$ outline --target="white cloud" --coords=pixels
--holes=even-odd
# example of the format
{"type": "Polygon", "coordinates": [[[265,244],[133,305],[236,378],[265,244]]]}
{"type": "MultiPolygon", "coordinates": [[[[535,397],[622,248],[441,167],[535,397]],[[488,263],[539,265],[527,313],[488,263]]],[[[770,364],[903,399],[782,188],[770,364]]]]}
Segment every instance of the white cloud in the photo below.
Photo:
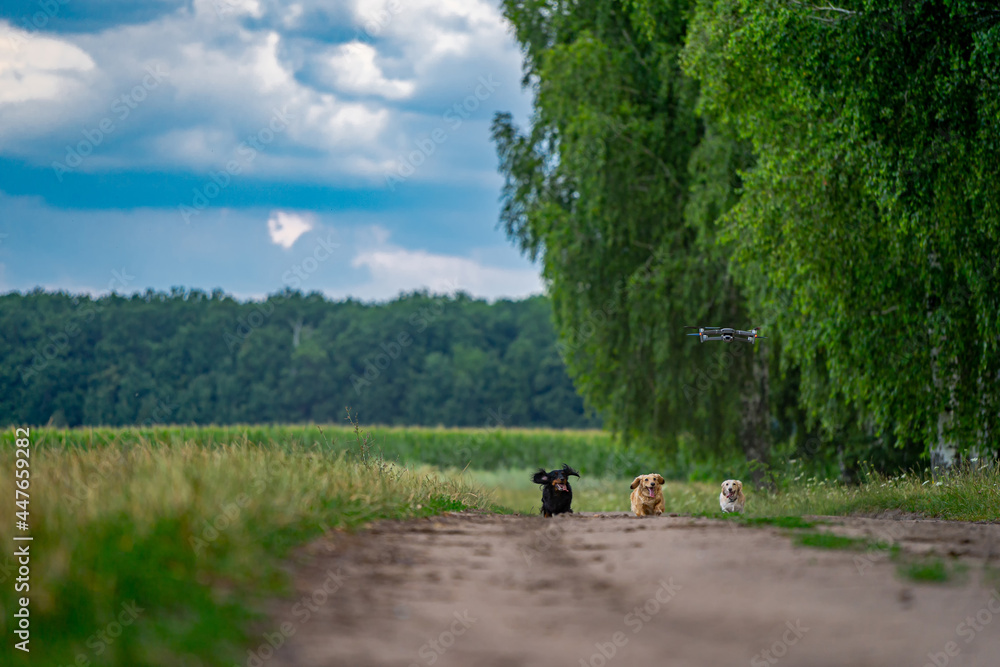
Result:
{"type": "Polygon", "coordinates": [[[261,18],[263,14],[260,4],[258,0],[194,0],[195,13],[201,17],[209,17],[221,20],[228,19],[237,19],[245,15],[255,18],[261,18]]]}
{"type": "Polygon", "coordinates": [[[376,142],[389,120],[389,111],[384,109],[374,109],[365,104],[340,102],[333,95],[323,94],[311,100],[309,104],[300,106],[301,112],[301,122],[293,123],[290,133],[298,141],[304,145],[314,147],[322,147],[332,151],[363,147],[363,150],[371,150],[371,144],[376,142]]]}
{"type": "MultiPolygon", "coordinates": [[[[168,164],[183,165],[200,169],[214,169],[220,171],[220,157],[232,153],[235,149],[235,142],[230,133],[214,127],[193,127],[170,130],[150,143],[159,160],[168,164]]],[[[247,167],[253,167],[251,162],[247,167]]]]}
{"type": "Polygon", "coordinates": [[[544,287],[538,270],[533,268],[510,268],[490,266],[472,258],[391,247],[359,252],[351,261],[352,267],[368,269],[371,278],[368,283],[351,289],[350,293],[359,298],[380,300],[392,298],[402,292],[424,289],[434,293],[453,293],[461,291],[486,299],[519,298],[544,292],[544,287]]]}
{"type": "Polygon", "coordinates": [[[288,6],[287,10],[282,18],[282,24],[287,28],[295,28],[299,26],[301,18],[304,12],[303,4],[299,3],[293,3],[288,6]]]}
{"type": "Polygon", "coordinates": [[[404,99],[411,96],[416,89],[416,83],[411,80],[387,79],[376,61],[378,53],[373,46],[359,42],[352,42],[335,48],[329,59],[330,76],[337,89],[358,94],[380,96],[390,100],[404,99]]]}
{"type": "Polygon", "coordinates": [[[164,13],[152,21],[107,27],[97,32],[73,32],[51,38],[43,33],[23,33],[0,20],[0,152],[45,167],[105,118],[114,122],[115,131],[81,167],[83,171],[185,169],[200,173],[222,170],[241,141],[265,127],[275,108],[287,107],[293,120],[285,132],[253,161],[252,177],[384,186],[386,174],[434,130],[446,125],[441,115],[475,91],[480,76],[494,77],[503,83],[426,162],[411,181],[484,182],[495,180],[495,156],[488,144],[488,123],[495,109],[526,113],[529,96],[518,89],[521,56],[493,0],[336,0],[324,3],[268,2],[261,0],[195,0],[192,6],[164,13]],[[115,101],[142,83],[151,62],[170,74],[127,119],[117,115],[115,101]],[[349,43],[326,42],[300,27],[315,24],[321,35],[325,24],[348,29],[349,43]]]}
{"type": "Polygon", "coordinates": [[[286,89],[292,82],[292,74],[281,61],[278,55],[278,48],[281,38],[277,32],[269,32],[265,34],[264,42],[254,47],[251,51],[251,70],[258,83],[258,89],[262,92],[266,93],[276,90],[286,89]]]}
{"type": "Polygon", "coordinates": [[[273,211],[267,222],[268,230],[272,242],[287,249],[292,247],[297,240],[305,233],[313,229],[314,224],[311,217],[295,213],[280,211],[273,211]]]}
{"type": "Polygon", "coordinates": [[[35,32],[27,32],[14,28],[6,22],[0,22],[0,104],[23,102],[31,100],[51,100],[64,99],[82,91],[86,85],[80,74],[94,70],[95,64],[89,54],[75,45],[59,39],[44,37],[35,32]]]}

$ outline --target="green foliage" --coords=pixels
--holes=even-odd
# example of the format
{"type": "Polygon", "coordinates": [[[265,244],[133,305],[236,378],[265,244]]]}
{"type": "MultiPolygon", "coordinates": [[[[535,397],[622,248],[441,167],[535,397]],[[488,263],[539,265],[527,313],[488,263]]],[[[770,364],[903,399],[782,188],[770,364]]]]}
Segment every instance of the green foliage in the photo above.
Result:
{"type": "Polygon", "coordinates": [[[110,295],[98,299],[39,291],[0,295],[0,418],[1,424],[69,426],[175,423],[208,424],[327,421],[340,419],[348,406],[366,422],[419,425],[592,427],[600,421],[586,414],[558,356],[549,303],[541,297],[490,304],[464,296],[436,297],[416,292],[383,305],[328,301],[321,295],[285,291],[260,302],[241,303],[218,292],[178,291],[126,296],[110,295]]]}
{"type": "Polygon", "coordinates": [[[696,8],[682,58],[686,71],[701,82],[701,111],[751,144],[758,163],[746,172],[742,199],[724,218],[741,282],[753,296],[752,312],[769,311],[782,334],[783,362],[800,372],[803,404],[831,432],[842,431],[851,420],[892,438],[895,445],[923,450],[950,434],[960,449],[982,443],[1000,427],[1000,395],[991,390],[1000,373],[1000,344],[995,333],[1000,311],[1000,245],[998,241],[1000,202],[1000,78],[995,64],[1000,42],[1000,13],[991,4],[969,0],[852,0],[828,5],[770,0],[700,0],[696,8]]]}
{"type": "Polygon", "coordinates": [[[721,133],[713,133],[695,115],[697,85],[680,71],[678,59],[691,2],[543,2],[539,0],[507,0],[502,6],[524,51],[525,84],[536,94],[530,128],[515,127],[509,114],[497,114],[492,130],[506,182],[500,225],[528,256],[541,258],[566,363],[585,400],[606,416],[607,424],[627,438],[645,436],[676,449],[685,434],[693,435],[704,452],[729,453],[739,448],[741,405],[755,350],[699,346],[684,336],[684,325],[731,323],[749,327],[741,295],[727,272],[728,252],[715,243],[715,217],[733,203],[738,182],[735,172],[750,159],[744,147],[721,133]]]}
{"type": "Polygon", "coordinates": [[[525,55],[524,82],[536,94],[530,127],[522,131],[501,113],[492,126],[506,183],[501,225],[524,252],[543,261],[566,365],[588,403],[605,414],[608,425],[630,437],[639,433],[678,448],[682,434],[692,434],[700,457],[726,456],[741,446],[749,459],[766,461],[768,435],[788,445],[770,459],[780,468],[784,457],[810,460],[818,468],[852,478],[866,465],[893,472],[912,466],[934,444],[994,450],[989,437],[1000,429],[1000,394],[992,390],[1000,377],[1000,116],[1000,11],[980,0],[848,0],[833,4],[756,0],[569,2],[509,0],[502,5],[525,55]],[[726,349],[684,345],[683,324],[762,324],[771,338],[755,357],[726,357],[726,349]]]}

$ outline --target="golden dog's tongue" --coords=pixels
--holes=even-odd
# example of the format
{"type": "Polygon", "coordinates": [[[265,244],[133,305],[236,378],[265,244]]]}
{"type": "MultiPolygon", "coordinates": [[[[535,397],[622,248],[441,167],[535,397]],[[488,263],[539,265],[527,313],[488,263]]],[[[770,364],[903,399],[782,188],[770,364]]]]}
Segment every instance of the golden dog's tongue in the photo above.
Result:
{"type": "Polygon", "coordinates": [[[654,492],[652,488],[648,488],[648,491],[649,497],[654,497],[654,492]]]}

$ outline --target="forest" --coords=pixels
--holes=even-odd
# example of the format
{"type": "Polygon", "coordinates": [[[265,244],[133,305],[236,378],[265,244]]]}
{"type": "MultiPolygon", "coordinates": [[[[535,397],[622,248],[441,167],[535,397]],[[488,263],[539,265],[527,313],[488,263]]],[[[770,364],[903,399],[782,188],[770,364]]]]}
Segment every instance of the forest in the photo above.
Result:
{"type": "Polygon", "coordinates": [[[383,304],[328,300],[320,294],[286,290],[259,302],[240,302],[222,293],[177,289],[169,293],[151,291],[127,296],[115,294],[97,297],[40,291],[0,295],[0,417],[4,424],[51,426],[343,422],[347,407],[364,424],[441,425],[497,428],[510,426],[599,427],[600,418],[585,410],[561,362],[547,300],[543,297],[489,303],[462,295],[450,297],[413,293],[383,304]]]}

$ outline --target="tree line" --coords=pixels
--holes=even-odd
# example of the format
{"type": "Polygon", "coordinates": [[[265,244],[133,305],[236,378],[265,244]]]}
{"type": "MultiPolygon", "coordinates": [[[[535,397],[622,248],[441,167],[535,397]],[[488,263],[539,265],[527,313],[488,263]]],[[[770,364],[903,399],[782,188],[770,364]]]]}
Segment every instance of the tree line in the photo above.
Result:
{"type": "Polygon", "coordinates": [[[39,290],[0,296],[0,417],[5,425],[120,426],[161,423],[212,424],[275,422],[340,422],[348,406],[362,423],[403,425],[597,427],[601,419],[585,409],[560,359],[549,303],[545,297],[490,303],[463,295],[437,296],[416,292],[382,304],[329,300],[320,294],[286,290],[259,302],[240,302],[221,292],[177,289],[168,293],[149,291],[128,296],[112,294],[98,298],[39,290]]]}
{"type": "Polygon", "coordinates": [[[570,373],[587,401],[625,438],[651,438],[671,450],[693,433],[704,455],[737,451],[762,466],[790,456],[820,461],[848,475],[867,463],[895,469],[937,454],[996,451],[1000,414],[1000,111],[1000,12],[993,3],[970,0],[844,0],[834,3],[745,0],[506,0],[501,4],[524,54],[523,85],[534,94],[533,112],[526,127],[516,126],[510,114],[497,114],[491,128],[505,182],[501,226],[526,255],[541,261],[570,373]],[[769,340],[742,348],[693,343],[684,325],[761,326],[769,340]]]}

